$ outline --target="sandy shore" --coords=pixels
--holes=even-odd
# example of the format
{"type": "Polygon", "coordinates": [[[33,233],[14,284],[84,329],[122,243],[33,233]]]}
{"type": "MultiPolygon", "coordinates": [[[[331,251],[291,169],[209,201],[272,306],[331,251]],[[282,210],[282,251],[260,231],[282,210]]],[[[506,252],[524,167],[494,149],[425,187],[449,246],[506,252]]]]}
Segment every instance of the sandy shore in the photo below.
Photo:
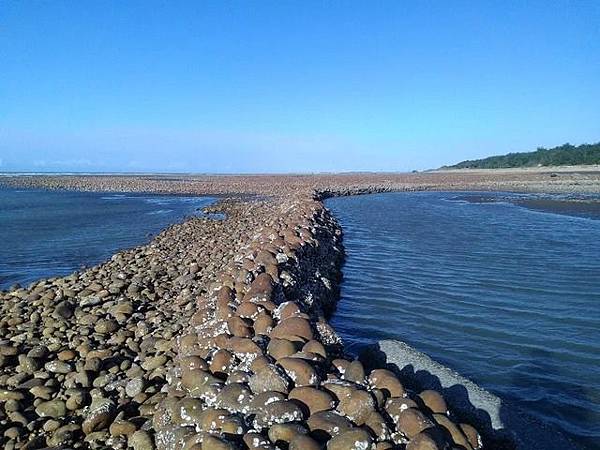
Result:
{"type": "Polygon", "coordinates": [[[336,302],[343,258],[342,231],[320,200],[329,196],[404,190],[498,190],[560,192],[600,192],[600,172],[521,171],[436,172],[415,174],[372,174],[271,176],[47,176],[3,178],[0,183],[15,187],[224,195],[230,196],[209,209],[227,214],[225,220],[194,218],[166,229],[149,244],[118,253],[107,262],[71,276],[41,280],[28,287],[0,293],[0,442],[4,448],[57,448],[212,449],[257,448],[327,449],[406,449],[481,448],[486,438],[447,407],[442,395],[433,391],[409,392],[395,374],[381,368],[367,372],[361,363],[346,357],[341,340],[326,321],[336,302]]]}

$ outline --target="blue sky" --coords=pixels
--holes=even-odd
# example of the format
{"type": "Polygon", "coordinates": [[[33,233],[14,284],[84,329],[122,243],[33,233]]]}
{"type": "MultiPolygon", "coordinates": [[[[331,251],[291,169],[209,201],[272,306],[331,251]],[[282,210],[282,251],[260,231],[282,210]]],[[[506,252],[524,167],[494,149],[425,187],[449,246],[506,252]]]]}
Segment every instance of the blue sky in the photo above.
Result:
{"type": "Polygon", "coordinates": [[[0,2],[0,171],[312,172],[318,171],[426,169],[469,158],[562,144],[600,142],[600,1],[490,1],[372,1],[201,1],[4,1],[0,2]]]}

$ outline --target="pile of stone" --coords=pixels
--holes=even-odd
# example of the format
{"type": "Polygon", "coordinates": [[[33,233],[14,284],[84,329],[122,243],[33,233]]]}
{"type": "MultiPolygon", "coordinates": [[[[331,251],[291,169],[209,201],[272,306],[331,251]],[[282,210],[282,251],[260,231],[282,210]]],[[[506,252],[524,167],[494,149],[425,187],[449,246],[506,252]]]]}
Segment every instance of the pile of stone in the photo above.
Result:
{"type": "Polygon", "coordinates": [[[377,369],[367,373],[359,361],[345,358],[339,338],[326,322],[324,312],[335,295],[334,289],[341,259],[339,228],[319,201],[302,201],[289,206],[286,217],[262,229],[251,243],[219,276],[219,280],[199,302],[188,331],[179,338],[177,365],[169,374],[168,396],[159,406],[153,420],[157,447],[162,450],[189,449],[307,449],[355,450],[405,448],[409,450],[442,449],[481,449],[481,438],[473,426],[454,421],[441,395],[434,391],[425,391],[415,395],[408,393],[395,375],[386,369],[377,369]],[[312,289],[301,289],[308,283],[312,289]]]}
{"type": "Polygon", "coordinates": [[[264,214],[272,210],[272,205],[258,202],[225,202],[218,207],[227,215],[228,220],[191,219],[166,229],[149,244],[116,254],[106,263],[66,277],[42,280],[29,286],[0,293],[0,447],[5,449],[68,446],[79,448],[125,448],[129,445],[138,448],[153,448],[152,418],[157,404],[163,397],[162,389],[176,353],[175,340],[188,325],[195,311],[196,301],[216,279],[216,274],[237,255],[239,248],[251,239],[264,214]]]}
{"type": "Polygon", "coordinates": [[[242,195],[255,194],[275,196],[300,195],[308,197],[314,192],[322,197],[396,191],[455,190],[546,192],[600,192],[600,171],[561,171],[559,176],[551,176],[557,171],[551,168],[541,168],[537,170],[489,170],[422,172],[418,173],[357,173],[301,175],[151,175],[139,176],[92,175],[12,176],[0,177],[0,185],[19,188],[64,189],[86,191],[125,192],[145,192],[202,195],[242,195]]]}
{"type": "MultiPolygon", "coordinates": [[[[308,182],[306,177],[289,177],[289,184],[234,178],[224,192],[259,193],[261,197],[221,201],[207,211],[225,213],[226,220],[194,218],[168,228],[147,245],[116,254],[110,261],[72,276],[42,280],[30,286],[0,293],[0,446],[7,449],[62,448],[165,449],[207,450],[214,449],[477,449],[483,446],[475,428],[456,419],[436,391],[408,392],[393,372],[380,368],[367,372],[361,363],[346,356],[341,340],[327,321],[337,299],[343,253],[340,228],[319,199],[326,196],[392,189],[388,184],[346,184],[342,187],[318,188],[320,181],[308,182]]],[[[101,177],[88,177],[70,187],[89,190],[101,183],[104,190],[155,190],[171,192],[211,190],[196,178],[179,185],[175,181],[113,176],[115,185],[101,177]]]]}

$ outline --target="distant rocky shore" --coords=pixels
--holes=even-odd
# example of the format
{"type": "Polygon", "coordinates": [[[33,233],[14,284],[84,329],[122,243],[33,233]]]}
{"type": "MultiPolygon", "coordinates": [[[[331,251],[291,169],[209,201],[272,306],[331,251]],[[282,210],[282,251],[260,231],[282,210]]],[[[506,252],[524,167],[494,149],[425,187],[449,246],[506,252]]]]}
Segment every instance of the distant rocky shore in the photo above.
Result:
{"type": "Polygon", "coordinates": [[[8,177],[0,183],[15,187],[224,195],[208,212],[224,213],[225,220],[196,217],[168,227],[147,245],[120,252],[103,264],[66,277],[41,280],[25,288],[0,292],[0,443],[5,449],[66,448],[203,449],[403,449],[476,449],[485,447],[485,437],[451,411],[441,395],[435,391],[409,392],[395,374],[383,368],[368,369],[345,354],[342,342],[327,320],[337,301],[343,259],[342,230],[321,201],[324,197],[401,190],[455,189],[460,190],[541,190],[594,192],[600,185],[599,174],[551,177],[546,172],[511,175],[373,174],[303,176],[76,176],[8,177]]]}

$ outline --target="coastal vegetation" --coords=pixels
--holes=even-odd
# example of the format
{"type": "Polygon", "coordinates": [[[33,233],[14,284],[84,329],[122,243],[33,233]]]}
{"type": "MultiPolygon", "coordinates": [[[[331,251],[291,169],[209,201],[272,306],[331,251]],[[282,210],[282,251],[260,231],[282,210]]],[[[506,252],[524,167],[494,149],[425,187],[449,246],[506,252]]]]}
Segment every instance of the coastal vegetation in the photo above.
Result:
{"type": "Polygon", "coordinates": [[[568,143],[563,145],[548,149],[541,147],[534,151],[530,152],[523,152],[511,153],[474,160],[466,160],[450,166],[445,166],[442,168],[453,169],[461,169],[470,168],[485,169],[553,166],[576,165],[589,165],[600,164],[600,142],[593,144],[586,144],[575,146],[568,143]]]}

